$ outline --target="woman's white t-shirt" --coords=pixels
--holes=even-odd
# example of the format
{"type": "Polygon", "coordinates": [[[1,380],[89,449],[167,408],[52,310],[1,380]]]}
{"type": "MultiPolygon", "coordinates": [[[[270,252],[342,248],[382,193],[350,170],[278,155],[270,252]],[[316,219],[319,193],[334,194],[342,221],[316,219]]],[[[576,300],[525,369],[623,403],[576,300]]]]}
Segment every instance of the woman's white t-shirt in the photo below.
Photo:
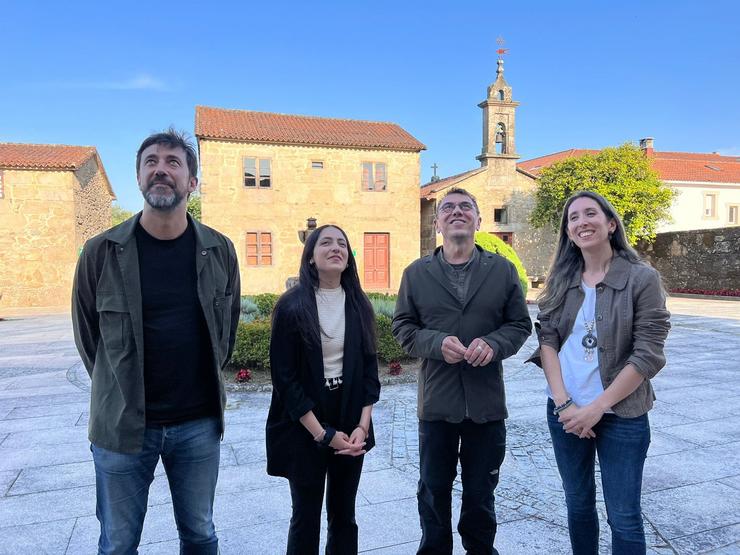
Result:
{"type": "MultiPolygon", "coordinates": [[[[562,376],[566,391],[577,406],[584,406],[589,404],[604,392],[599,370],[598,348],[593,348],[593,359],[587,362],[585,348],[582,344],[583,337],[587,334],[586,321],[595,322],[596,291],[594,287],[588,287],[583,281],[581,287],[585,294],[583,302],[577,314],[572,331],[562,346],[558,355],[560,363],[562,376]]],[[[552,393],[548,384],[546,391],[548,396],[552,399],[552,393]]],[[[592,325],[592,335],[597,336],[595,325],[592,325]]]]}

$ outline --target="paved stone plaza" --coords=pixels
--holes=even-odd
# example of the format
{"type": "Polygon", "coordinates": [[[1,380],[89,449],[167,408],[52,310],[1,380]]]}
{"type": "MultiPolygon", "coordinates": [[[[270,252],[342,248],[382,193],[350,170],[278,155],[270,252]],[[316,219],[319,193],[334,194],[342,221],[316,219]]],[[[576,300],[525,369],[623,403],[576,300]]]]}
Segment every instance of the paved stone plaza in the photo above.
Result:
{"type": "MultiPolygon", "coordinates": [[[[653,382],[659,399],[650,415],[653,433],[644,476],[643,509],[650,554],[740,553],[740,302],[670,299],[673,328],[668,341],[668,365],[653,382]]],[[[80,364],[72,339],[69,315],[11,317],[0,325],[0,554],[94,554],[99,529],[95,514],[94,473],[87,438],[89,379],[80,364]]],[[[564,503],[544,417],[544,379],[539,368],[522,363],[535,346],[532,337],[518,355],[505,363],[509,412],[507,454],[497,492],[499,527],[496,544],[502,554],[569,553],[564,503]]],[[[278,554],[284,551],[291,507],[287,481],[265,475],[264,426],[270,396],[266,393],[230,393],[215,512],[222,554],[278,554]]],[[[361,552],[377,555],[414,554],[420,534],[415,498],[418,454],[415,384],[384,387],[374,413],[378,446],[367,456],[357,505],[361,552]]],[[[140,553],[149,555],[178,553],[178,542],[166,480],[160,469],[152,486],[140,553]]],[[[602,502],[602,551],[609,554],[609,536],[602,502]]],[[[459,486],[454,497],[456,513],[460,502],[459,486]]],[[[456,553],[464,553],[457,537],[456,553]]]]}

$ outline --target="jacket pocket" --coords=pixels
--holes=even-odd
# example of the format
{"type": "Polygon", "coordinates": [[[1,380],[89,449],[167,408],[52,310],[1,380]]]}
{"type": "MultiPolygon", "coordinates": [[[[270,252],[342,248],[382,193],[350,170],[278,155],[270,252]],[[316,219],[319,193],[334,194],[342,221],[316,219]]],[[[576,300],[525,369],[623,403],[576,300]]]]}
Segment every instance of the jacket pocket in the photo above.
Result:
{"type": "Polygon", "coordinates": [[[215,325],[220,348],[218,353],[223,360],[228,349],[228,342],[230,334],[231,324],[231,313],[232,295],[227,295],[222,296],[218,295],[213,299],[213,309],[215,325]]]}
{"type": "Polygon", "coordinates": [[[98,292],[96,299],[96,308],[99,315],[99,325],[101,337],[106,350],[111,351],[120,351],[124,350],[126,344],[133,339],[131,320],[125,295],[117,293],[98,292]]]}

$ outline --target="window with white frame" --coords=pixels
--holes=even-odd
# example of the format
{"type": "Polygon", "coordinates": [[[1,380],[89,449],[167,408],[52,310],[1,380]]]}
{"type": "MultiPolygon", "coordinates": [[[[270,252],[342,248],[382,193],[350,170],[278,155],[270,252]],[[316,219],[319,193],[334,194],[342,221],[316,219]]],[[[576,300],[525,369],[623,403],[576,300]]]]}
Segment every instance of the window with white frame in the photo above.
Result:
{"type": "Polygon", "coordinates": [[[740,205],[735,204],[733,205],[728,205],[728,223],[732,225],[738,225],[740,222],[740,205]]]}
{"type": "Polygon", "coordinates": [[[717,217],[717,193],[704,193],[703,198],[703,219],[712,219],[717,217]]]}

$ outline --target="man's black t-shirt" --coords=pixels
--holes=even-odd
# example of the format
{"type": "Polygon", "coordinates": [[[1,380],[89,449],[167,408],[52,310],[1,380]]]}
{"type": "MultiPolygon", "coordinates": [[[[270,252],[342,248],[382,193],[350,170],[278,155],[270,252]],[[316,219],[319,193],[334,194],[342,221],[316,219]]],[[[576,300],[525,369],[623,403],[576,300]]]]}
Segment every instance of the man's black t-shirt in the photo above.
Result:
{"type": "Polygon", "coordinates": [[[144,366],[146,417],[147,424],[171,424],[218,414],[217,382],[213,366],[211,345],[206,324],[198,298],[195,247],[195,234],[191,223],[181,236],[172,240],[160,240],[150,236],[139,223],[135,232],[137,244],[141,285],[144,341],[144,366]]]}

